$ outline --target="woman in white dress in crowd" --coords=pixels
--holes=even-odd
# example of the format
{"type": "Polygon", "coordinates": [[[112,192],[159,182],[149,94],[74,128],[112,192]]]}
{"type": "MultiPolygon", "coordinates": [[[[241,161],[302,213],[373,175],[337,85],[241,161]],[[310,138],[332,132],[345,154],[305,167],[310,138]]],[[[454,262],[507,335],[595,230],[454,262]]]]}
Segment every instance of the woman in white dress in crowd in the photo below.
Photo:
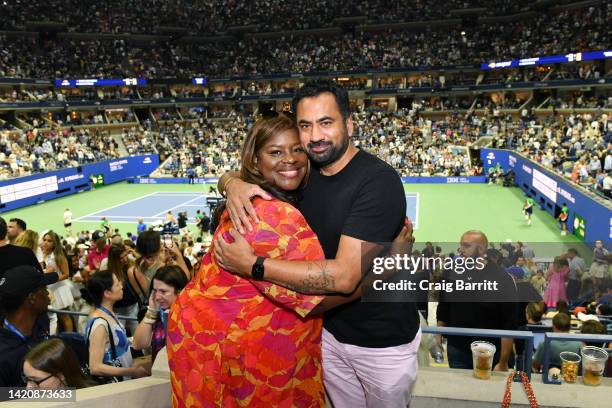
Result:
{"type": "MultiPolygon", "coordinates": [[[[47,286],[51,292],[52,303],[51,307],[58,310],[68,310],[74,301],[71,289],[68,284],[69,272],[67,257],[58,235],[52,231],[47,231],[42,238],[41,249],[42,253],[40,254],[39,261],[45,273],[56,272],[59,276],[59,280],[54,284],[47,286]]],[[[73,322],[69,314],[61,314],[57,316],[62,325],[64,331],[74,331],[73,322]]],[[[52,322],[51,333],[55,334],[57,327],[53,327],[53,320],[52,322]]]]}

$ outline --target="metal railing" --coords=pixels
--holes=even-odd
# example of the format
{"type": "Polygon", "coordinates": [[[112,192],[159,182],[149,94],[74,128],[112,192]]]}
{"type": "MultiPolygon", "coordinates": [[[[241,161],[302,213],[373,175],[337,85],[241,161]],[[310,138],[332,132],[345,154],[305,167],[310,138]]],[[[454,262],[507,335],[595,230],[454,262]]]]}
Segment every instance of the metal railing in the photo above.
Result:
{"type": "MultiPolygon", "coordinates": [[[[64,314],[74,316],[85,316],[85,317],[89,316],[89,313],[75,311],[65,310],[59,310],[51,308],[47,308],[48,312],[53,313],[60,314],[64,314]]],[[[117,315],[118,320],[129,321],[137,321],[139,320],[135,317],[117,315]]]]}
{"type": "Polygon", "coordinates": [[[542,380],[544,384],[561,384],[561,381],[555,380],[550,380],[548,373],[550,367],[551,347],[551,341],[576,341],[610,343],[612,343],[612,335],[583,334],[561,333],[546,333],[544,341],[544,350],[542,374],[542,380]]]}
{"type": "MultiPolygon", "coordinates": [[[[523,365],[528,378],[531,379],[531,364],[532,360],[534,336],[532,332],[526,331],[512,331],[469,328],[445,327],[422,327],[421,330],[424,333],[470,337],[495,338],[510,338],[525,341],[525,353],[523,357],[523,365]]],[[[515,377],[513,381],[518,382],[521,381],[519,377],[515,377]]]]}

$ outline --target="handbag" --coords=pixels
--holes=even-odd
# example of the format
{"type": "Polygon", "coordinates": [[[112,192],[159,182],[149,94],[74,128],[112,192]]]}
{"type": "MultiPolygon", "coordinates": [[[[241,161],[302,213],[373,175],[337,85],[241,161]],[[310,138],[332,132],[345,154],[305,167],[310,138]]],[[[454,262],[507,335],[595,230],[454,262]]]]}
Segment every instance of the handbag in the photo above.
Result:
{"type": "MultiPolygon", "coordinates": [[[[93,322],[98,319],[102,319],[106,322],[108,330],[109,340],[111,352],[111,360],[104,362],[104,364],[115,367],[122,367],[122,362],[118,359],[116,351],[116,347],[114,343],[113,333],[109,323],[107,320],[101,317],[97,317],[92,320],[92,323],[89,327],[86,338],[88,347],[89,347],[89,337],[91,333],[93,322]]],[[[123,381],[123,376],[115,377],[93,375],[90,370],[88,364],[86,368],[88,375],[100,384],[104,384],[115,383],[123,381]]]]}
{"type": "Polygon", "coordinates": [[[506,386],[503,401],[501,407],[504,408],[509,408],[511,403],[511,389],[513,381],[515,375],[519,375],[521,379],[522,384],[528,399],[531,408],[538,408],[539,406],[536,398],[528,378],[525,372],[519,371],[513,371],[507,378],[506,386]]]}
{"type": "Polygon", "coordinates": [[[148,298],[145,291],[144,291],[134,273],[132,276],[138,287],[140,293],[133,289],[128,276],[127,283],[129,288],[134,294],[137,300],[138,305],[138,309],[137,318],[138,322],[141,322],[145,315],[148,309],[148,298]]]}

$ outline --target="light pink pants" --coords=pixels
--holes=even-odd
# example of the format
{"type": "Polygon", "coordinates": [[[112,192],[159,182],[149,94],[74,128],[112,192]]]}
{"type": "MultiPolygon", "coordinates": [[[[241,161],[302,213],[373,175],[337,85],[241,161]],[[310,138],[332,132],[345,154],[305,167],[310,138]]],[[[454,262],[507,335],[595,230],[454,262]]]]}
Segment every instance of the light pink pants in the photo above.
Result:
{"type": "Polygon", "coordinates": [[[324,329],[322,350],[323,356],[323,372],[325,388],[329,398],[335,408],[405,408],[409,405],[413,386],[415,382],[418,368],[417,356],[421,335],[420,329],[412,342],[399,346],[383,348],[369,348],[346,344],[337,341],[333,335],[324,329]]]}

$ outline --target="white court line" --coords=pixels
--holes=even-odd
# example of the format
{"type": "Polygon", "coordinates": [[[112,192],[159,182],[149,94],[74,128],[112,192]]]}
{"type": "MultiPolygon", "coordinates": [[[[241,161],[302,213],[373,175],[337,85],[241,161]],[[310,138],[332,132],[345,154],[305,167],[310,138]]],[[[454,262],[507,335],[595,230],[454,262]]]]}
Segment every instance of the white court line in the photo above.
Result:
{"type": "MultiPolygon", "coordinates": [[[[110,219],[112,220],[110,220],[113,224],[118,223],[125,223],[134,224],[138,222],[136,220],[132,221],[119,221],[110,219]]],[[[79,222],[86,223],[96,223],[99,221],[84,220],[79,222]]],[[[187,224],[190,225],[197,225],[197,223],[195,222],[188,221],[187,224]]],[[[152,221],[156,221],[154,220],[144,220],[149,222],[152,221]]],[[[137,217],[132,217],[135,218],[137,217]]]]}
{"type": "Polygon", "coordinates": [[[189,203],[197,200],[201,198],[201,195],[190,200],[184,202],[180,204],[165,210],[159,213],[154,215],[153,217],[156,217],[161,216],[172,210],[183,206],[189,203]]]}
{"type": "Polygon", "coordinates": [[[156,192],[146,195],[142,196],[113,206],[95,211],[95,212],[85,215],[75,219],[75,221],[80,221],[84,218],[88,217],[92,217],[96,214],[124,205],[153,195],[157,194],[157,192],[156,192]]]}
{"type": "Polygon", "coordinates": [[[163,196],[204,196],[204,194],[198,193],[183,193],[185,194],[177,193],[158,193],[158,195],[163,196]]]}

